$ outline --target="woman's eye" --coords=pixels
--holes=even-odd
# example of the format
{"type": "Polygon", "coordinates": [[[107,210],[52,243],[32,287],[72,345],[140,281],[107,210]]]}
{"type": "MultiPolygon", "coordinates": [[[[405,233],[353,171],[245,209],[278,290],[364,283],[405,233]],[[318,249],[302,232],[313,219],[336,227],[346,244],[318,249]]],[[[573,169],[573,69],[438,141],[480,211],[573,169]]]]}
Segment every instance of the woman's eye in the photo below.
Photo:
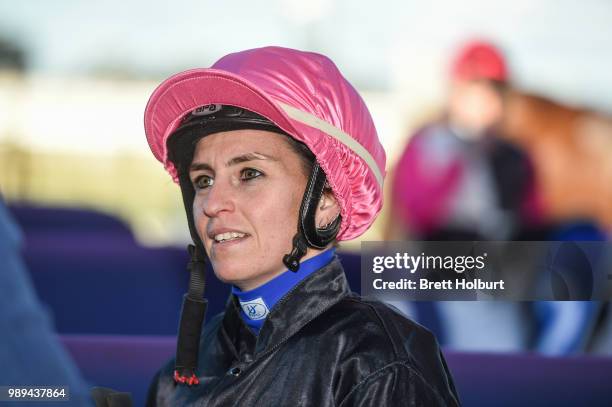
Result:
{"type": "Polygon", "coordinates": [[[241,171],[241,179],[244,180],[250,180],[258,177],[264,174],[261,173],[261,172],[255,169],[249,168],[247,168],[241,171]]]}
{"type": "Polygon", "coordinates": [[[204,189],[209,187],[213,185],[214,181],[211,177],[204,175],[197,177],[193,182],[195,190],[196,189],[204,189]]]}

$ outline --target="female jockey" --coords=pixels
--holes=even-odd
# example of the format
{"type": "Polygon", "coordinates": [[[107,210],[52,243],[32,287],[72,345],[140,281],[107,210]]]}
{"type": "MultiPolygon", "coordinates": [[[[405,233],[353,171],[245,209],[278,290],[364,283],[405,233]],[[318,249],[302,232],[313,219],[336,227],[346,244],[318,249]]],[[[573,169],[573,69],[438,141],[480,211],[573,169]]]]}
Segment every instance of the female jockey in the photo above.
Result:
{"type": "Polygon", "coordinates": [[[336,242],[356,238],[367,230],[381,209],[386,156],[364,101],[326,56],[274,46],[229,54],[207,69],[193,69],[171,76],[153,92],[145,111],[145,130],[151,150],[180,186],[194,245],[190,247],[190,287],[183,304],[176,358],[158,372],[150,388],[148,406],[204,405],[209,406],[454,406],[459,404],[450,373],[432,334],[379,302],[366,300],[350,291],[341,265],[334,253],[336,242]],[[232,286],[232,294],[224,313],[214,317],[202,328],[206,305],[204,298],[204,263],[207,258],[218,278],[232,286]]]}

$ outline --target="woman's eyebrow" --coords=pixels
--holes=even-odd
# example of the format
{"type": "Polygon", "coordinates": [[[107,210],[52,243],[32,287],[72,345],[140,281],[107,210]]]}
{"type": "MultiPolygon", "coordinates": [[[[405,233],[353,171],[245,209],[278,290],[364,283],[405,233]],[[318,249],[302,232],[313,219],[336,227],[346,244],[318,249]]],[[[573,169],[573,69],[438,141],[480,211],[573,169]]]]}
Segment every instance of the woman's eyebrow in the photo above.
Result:
{"type": "Polygon", "coordinates": [[[279,161],[275,158],[261,153],[255,152],[251,152],[253,153],[248,153],[231,158],[226,164],[226,166],[230,166],[241,163],[256,160],[264,160],[279,161]]]}
{"type": "MultiPolygon", "coordinates": [[[[240,155],[232,158],[226,162],[226,166],[230,166],[250,161],[257,160],[263,160],[278,161],[278,159],[274,157],[261,153],[255,152],[240,155]]],[[[189,171],[197,171],[201,170],[214,172],[213,168],[209,164],[201,162],[195,162],[190,165],[189,171]]]]}
{"type": "Polygon", "coordinates": [[[201,170],[214,172],[211,166],[206,163],[192,163],[189,168],[189,171],[197,171],[201,170]]]}

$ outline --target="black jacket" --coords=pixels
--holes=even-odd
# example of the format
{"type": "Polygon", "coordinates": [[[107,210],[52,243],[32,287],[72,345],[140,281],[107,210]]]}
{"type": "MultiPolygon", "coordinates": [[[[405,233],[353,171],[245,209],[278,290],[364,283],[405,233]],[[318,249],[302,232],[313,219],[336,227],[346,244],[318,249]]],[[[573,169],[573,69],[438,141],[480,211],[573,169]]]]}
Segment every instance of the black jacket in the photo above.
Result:
{"type": "Polygon", "coordinates": [[[240,317],[238,303],[232,298],[223,314],[212,319],[207,325],[202,336],[199,359],[200,384],[192,387],[175,384],[172,377],[174,360],[170,361],[155,377],[149,392],[148,406],[317,406],[455,406],[459,404],[451,376],[435,339],[430,332],[379,302],[366,300],[350,292],[344,272],[337,258],[328,265],[313,273],[287,293],[272,309],[256,338],[240,317]]]}

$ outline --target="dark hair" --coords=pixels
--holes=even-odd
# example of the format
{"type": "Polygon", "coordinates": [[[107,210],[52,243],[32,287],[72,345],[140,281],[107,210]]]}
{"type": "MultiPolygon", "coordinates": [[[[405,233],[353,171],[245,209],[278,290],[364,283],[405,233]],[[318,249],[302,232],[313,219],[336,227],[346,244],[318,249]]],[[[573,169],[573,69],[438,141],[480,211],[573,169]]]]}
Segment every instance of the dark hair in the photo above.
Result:
{"type": "Polygon", "coordinates": [[[304,175],[308,178],[312,171],[316,158],[314,154],[308,147],[307,145],[286,134],[282,134],[285,138],[292,150],[297,153],[300,158],[302,162],[302,166],[304,175]]]}
{"type": "MultiPolygon", "coordinates": [[[[304,175],[308,178],[312,171],[316,158],[314,154],[308,147],[307,145],[299,141],[294,138],[283,133],[288,143],[292,150],[298,154],[302,162],[302,166],[304,175]]],[[[323,191],[328,193],[332,193],[331,187],[326,183],[323,191]]]]}

